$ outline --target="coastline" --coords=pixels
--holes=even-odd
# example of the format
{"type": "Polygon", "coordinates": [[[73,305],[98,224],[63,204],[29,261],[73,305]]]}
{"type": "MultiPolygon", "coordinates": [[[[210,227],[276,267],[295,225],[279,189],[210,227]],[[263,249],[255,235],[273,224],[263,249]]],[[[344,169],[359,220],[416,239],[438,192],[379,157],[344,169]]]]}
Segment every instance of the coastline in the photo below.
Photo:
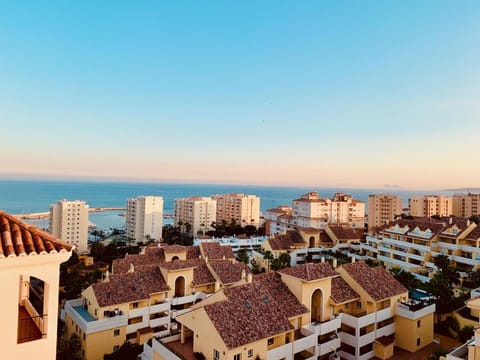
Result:
{"type": "MultiPolygon", "coordinates": [[[[50,212],[37,212],[35,213],[16,214],[12,216],[14,216],[20,219],[28,219],[32,220],[48,218],[50,214],[50,212]]],[[[116,207],[103,207],[101,208],[89,208],[89,213],[94,213],[110,211],[122,211],[126,210],[126,208],[116,207]]]]}

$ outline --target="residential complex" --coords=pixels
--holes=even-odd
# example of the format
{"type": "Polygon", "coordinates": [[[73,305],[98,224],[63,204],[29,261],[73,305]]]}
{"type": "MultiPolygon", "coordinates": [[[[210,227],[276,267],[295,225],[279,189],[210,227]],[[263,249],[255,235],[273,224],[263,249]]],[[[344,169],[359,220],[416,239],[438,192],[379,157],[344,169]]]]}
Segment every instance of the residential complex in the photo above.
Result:
{"type": "Polygon", "coordinates": [[[216,202],[216,222],[218,223],[222,221],[229,223],[233,220],[241,226],[252,225],[258,228],[260,225],[260,200],[257,196],[235,193],[228,194],[214,195],[212,197],[216,202]]]}
{"type": "Polygon", "coordinates": [[[311,192],[303,195],[298,199],[293,200],[292,208],[289,209],[284,206],[266,211],[265,218],[266,224],[267,234],[282,233],[289,229],[308,228],[313,228],[320,229],[324,228],[329,224],[348,224],[354,227],[363,228],[365,221],[365,203],[355,199],[350,195],[342,193],[336,193],[333,198],[319,198],[318,192],[311,192]]]}
{"type": "Polygon", "coordinates": [[[452,198],[441,195],[426,195],[422,196],[411,197],[409,200],[409,211],[411,216],[419,217],[444,216],[448,216],[452,215],[452,198]]]}
{"type": "Polygon", "coordinates": [[[77,252],[81,254],[88,252],[88,230],[89,222],[88,218],[89,210],[89,206],[83,201],[77,200],[73,201],[61,200],[50,206],[50,218],[49,231],[56,237],[66,242],[67,243],[75,246],[77,252]]]}
{"type": "Polygon", "coordinates": [[[103,359],[103,355],[117,350],[127,341],[140,344],[154,336],[165,336],[177,333],[180,328],[176,318],[190,307],[210,294],[250,276],[250,271],[245,264],[236,262],[230,247],[222,246],[218,243],[203,243],[198,246],[182,246],[178,245],[146,247],[143,253],[138,255],[127,255],[124,259],[114,260],[112,267],[113,273],[107,274],[103,282],[94,284],[87,288],[79,299],[67,301],[65,309],[66,335],[68,339],[74,332],[80,337],[83,357],[88,360],[103,359]]]}
{"type": "Polygon", "coordinates": [[[212,224],[216,222],[217,208],[216,201],[210,197],[191,196],[186,198],[176,198],[174,204],[174,225],[182,228],[182,230],[195,235],[200,233],[203,234],[213,229],[212,224]]]}
{"type": "Polygon", "coordinates": [[[381,194],[374,194],[369,196],[368,201],[368,230],[370,231],[375,228],[386,224],[394,220],[396,216],[402,215],[402,201],[401,197],[393,195],[381,194]]]}
{"type": "Polygon", "coordinates": [[[452,200],[452,212],[454,216],[463,217],[470,217],[474,215],[480,215],[480,194],[469,193],[467,194],[461,194],[453,195],[452,200]]]}
{"type": "Polygon", "coordinates": [[[466,271],[480,268],[480,227],[468,219],[452,217],[439,218],[428,218],[399,219],[378,229],[374,235],[368,235],[365,242],[362,242],[354,248],[359,249],[360,257],[377,259],[387,267],[397,266],[412,272],[423,281],[429,281],[429,274],[433,274],[436,269],[432,258],[441,254],[448,256],[453,266],[462,271],[466,271]]]}
{"type": "Polygon", "coordinates": [[[139,196],[141,197],[132,198],[127,200],[126,227],[127,237],[131,239],[135,239],[136,242],[142,242],[150,240],[155,240],[160,241],[162,238],[163,216],[163,198],[159,196],[139,196]]]}
{"type": "Polygon", "coordinates": [[[40,357],[46,359],[55,359],[56,355],[59,282],[59,265],[69,259],[72,254],[73,246],[63,242],[31,225],[27,225],[10,215],[0,210],[0,283],[2,287],[2,296],[0,302],[0,314],[2,321],[0,332],[2,358],[9,359],[36,359],[40,357]]]}
{"type": "Polygon", "coordinates": [[[231,286],[221,288],[175,317],[181,333],[168,337],[156,337],[144,344],[143,360],[193,358],[193,353],[202,353],[206,359],[231,360],[248,359],[285,360],[302,359],[369,359],[373,358],[386,359],[394,356],[394,346],[413,352],[429,344],[433,339],[433,314],[436,306],[427,301],[423,302],[408,299],[408,291],[382,268],[370,268],[363,262],[348,264],[335,269],[326,263],[307,264],[285,269],[275,273],[248,276],[231,286]]]}

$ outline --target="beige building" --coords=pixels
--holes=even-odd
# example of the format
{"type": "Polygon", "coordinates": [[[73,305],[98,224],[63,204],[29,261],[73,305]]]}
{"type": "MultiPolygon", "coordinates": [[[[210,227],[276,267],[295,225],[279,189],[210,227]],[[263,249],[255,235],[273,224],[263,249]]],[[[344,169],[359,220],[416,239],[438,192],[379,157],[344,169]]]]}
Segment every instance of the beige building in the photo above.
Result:
{"type": "Polygon", "coordinates": [[[69,259],[72,253],[72,246],[63,242],[31,225],[27,225],[12,216],[0,210],[0,283],[2,287],[2,296],[0,300],[0,311],[1,321],[0,332],[2,359],[56,359],[59,282],[59,265],[69,259]]]}
{"type": "Polygon", "coordinates": [[[426,195],[424,196],[411,197],[409,200],[409,211],[411,216],[422,217],[430,217],[434,215],[443,216],[448,216],[452,215],[453,208],[452,207],[452,198],[441,195],[426,195]]]}
{"type": "Polygon", "coordinates": [[[155,240],[160,241],[162,238],[163,216],[163,198],[159,196],[140,196],[140,197],[128,199],[127,204],[126,225],[127,237],[136,240],[136,242],[142,242],[150,240],[155,240]]]}
{"type": "Polygon", "coordinates": [[[469,193],[467,194],[463,194],[453,195],[452,200],[452,205],[453,209],[452,211],[454,216],[465,217],[470,217],[473,215],[480,215],[480,194],[469,193]]]}
{"type": "Polygon", "coordinates": [[[252,225],[258,228],[260,224],[260,198],[254,195],[250,195],[235,193],[228,194],[214,195],[212,197],[216,202],[216,222],[218,223],[222,221],[229,223],[233,220],[241,226],[252,225]]]}
{"type": "Polygon", "coordinates": [[[187,198],[176,198],[174,204],[174,225],[181,227],[183,231],[196,235],[199,233],[204,233],[209,230],[213,230],[212,223],[216,222],[216,212],[217,210],[216,201],[210,197],[191,196],[187,198]]]}
{"type": "Polygon", "coordinates": [[[393,195],[381,194],[373,194],[369,195],[368,204],[368,230],[384,225],[394,220],[396,216],[402,214],[402,201],[401,197],[393,195]]]}
{"type": "Polygon", "coordinates": [[[141,356],[142,360],[166,360],[192,358],[194,353],[202,353],[206,359],[224,360],[261,359],[271,360],[318,359],[324,360],[331,359],[365,360],[374,358],[385,359],[394,357],[394,345],[411,352],[417,351],[433,341],[433,314],[436,306],[429,301],[421,302],[408,299],[408,291],[383,268],[371,268],[362,262],[348,264],[336,269],[324,262],[287,268],[276,273],[268,273],[245,278],[230,287],[221,288],[209,297],[192,306],[175,319],[180,325],[180,334],[167,338],[155,338],[144,344],[144,350],[141,356]]]}
{"type": "Polygon", "coordinates": [[[50,206],[50,219],[49,230],[53,235],[69,244],[74,245],[78,253],[88,253],[88,230],[89,222],[88,218],[89,210],[89,206],[83,201],[77,200],[73,201],[61,200],[50,206]]]}

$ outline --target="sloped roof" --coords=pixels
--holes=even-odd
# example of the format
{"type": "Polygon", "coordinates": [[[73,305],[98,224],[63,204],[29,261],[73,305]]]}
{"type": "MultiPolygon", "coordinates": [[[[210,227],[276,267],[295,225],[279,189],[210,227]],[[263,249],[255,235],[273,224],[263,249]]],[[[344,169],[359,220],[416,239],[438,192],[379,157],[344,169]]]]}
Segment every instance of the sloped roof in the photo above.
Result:
{"type": "Polygon", "coordinates": [[[28,225],[11,215],[5,212],[0,210],[0,259],[5,258],[11,258],[19,256],[50,254],[61,252],[67,252],[71,251],[73,247],[52,235],[45,232],[32,225],[28,225]]]}
{"type": "Polygon", "coordinates": [[[143,300],[148,298],[150,294],[161,292],[170,290],[161,274],[159,267],[154,265],[135,267],[134,271],[125,273],[110,275],[107,282],[92,284],[93,291],[100,306],[101,307],[143,300]]]}
{"type": "Polygon", "coordinates": [[[336,277],[332,279],[331,294],[331,299],[335,304],[339,304],[357,299],[360,297],[341,277],[336,277]]]}
{"type": "Polygon", "coordinates": [[[243,262],[232,264],[231,261],[225,260],[223,261],[213,261],[209,262],[211,267],[218,277],[223,284],[230,284],[241,280],[241,275],[244,270],[246,275],[251,272],[248,266],[243,263],[243,262]]]}
{"type": "Polygon", "coordinates": [[[304,243],[303,239],[299,232],[294,230],[287,230],[285,234],[278,234],[273,237],[268,239],[268,241],[272,250],[286,250],[304,243]]]}
{"type": "Polygon", "coordinates": [[[227,347],[231,349],[282,333],[294,329],[288,319],[309,312],[306,308],[299,302],[277,275],[273,274],[255,275],[252,283],[225,289],[224,293],[227,299],[216,303],[205,306],[205,310],[227,347]]]}
{"type": "Polygon", "coordinates": [[[199,246],[200,246],[203,251],[204,256],[209,258],[209,260],[233,259],[234,255],[232,250],[230,246],[223,246],[219,244],[221,243],[215,242],[201,242],[199,246]]]}
{"type": "Polygon", "coordinates": [[[339,276],[333,269],[327,261],[322,263],[308,263],[287,268],[280,270],[279,272],[307,281],[311,281],[325,278],[339,276]]]}
{"type": "Polygon", "coordinates": [[[362,239],[364,234],[364,229],[353,228],[349,225],[338,224],[329,224],[328,226],[335,236],[340,240],[351,240],[362,239]]]}
{"type": "Polygon", "coordinates": [[[370,268],[364,261],[360,261],[343,265],[343,269],[376,301],[382,300],[408,291],[407,289],[382,267],[370,268]]]}

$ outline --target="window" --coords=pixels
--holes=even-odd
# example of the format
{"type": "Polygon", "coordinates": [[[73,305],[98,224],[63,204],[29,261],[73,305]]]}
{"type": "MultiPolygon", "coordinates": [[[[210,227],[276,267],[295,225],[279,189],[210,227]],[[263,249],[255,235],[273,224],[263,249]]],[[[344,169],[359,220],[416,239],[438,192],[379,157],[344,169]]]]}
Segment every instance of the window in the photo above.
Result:
{"type": "Polygon", "coordinates": [[[267,345],[272,345],[274,342],[274,338],[269,338],[267,341],[267,345]]]}
{"type": "Polygon", "coordinates": [[[120,346],[118,345],[114,345],[113,348],[113,352],[115,352],[119,350],[120,346]]]}
{"type": "Polygon", "coordinates": [[[219,351],[218,351],[214,349],[213,351],[214,355],[213,358],[214,360],[218,360],[220,359],[220,355],[219,351]]]}
{"type": "Polygon", "coordinates": [[[417,338],[417,346],[420,346],[420,338],[417,338]]]}
{"type": "Polygon", "coordinates": [[[132,307],[135,309],[136,308],[138,308],[138,304],[139,303],[136,302],[132,303],[132,307]]]}
{"type": "Polygon", "coordinates": [[[248,357],[253,357],[253,349],[249,349],[248,352],[248,357]]]}
{"type": "Polygon", "coordinates": [[[417,323],[417,328],[420,328],[421,326],[421,320],[418,320],[417,323]]]}
{"type": "Polygon", "coordinates": [[[357,301],[356,304],[357,309],[361,309],[362,305],[360,301],[357,301]]]}
{"type": "Polygon", "coordinates": [[[241,354],[235,354],[234,356],[234,360],[241,360],[241,354]]]}
{"type": "Polygon", "coordinates": [[[120,334],[120,329],[115,329],[114,332],[114,336],[119,336],[120,334]]]}

